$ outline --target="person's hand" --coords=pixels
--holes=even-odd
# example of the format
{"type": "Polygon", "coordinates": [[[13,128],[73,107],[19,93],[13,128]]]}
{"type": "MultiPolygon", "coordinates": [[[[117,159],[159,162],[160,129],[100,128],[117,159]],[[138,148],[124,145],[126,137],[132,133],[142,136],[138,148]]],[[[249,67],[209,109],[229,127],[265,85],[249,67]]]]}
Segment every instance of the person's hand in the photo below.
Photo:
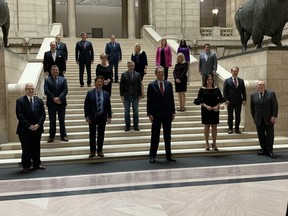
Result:
{"type": "Polygon", "coordinates": [[[246,101],[242,101],[242,105],[245,106],[246,105],[246,101]]]}
{"type": "Polygon", "coordinates": [[[230,102],[228,99],[225,103],[225,105],[229,106],[230,102]]]}
{"type": "Polygon", "coordinates": [[[177,78],[176,81],[177,83],[181,83],[181,80],[177,78]]]}
{"type": "Polygon", "coordinates": [[[172,122],[175,118],[175,113],[173,113],[172,116],[172,122]]]}
{"type": "Polygon", "coordinates": [[[123,104],[124,102],[124,96],[121,96],[121,100],[123,104]]]}
{"type": "Polygon", "coordinates": [[[275,124],[277,117],[272,116],[270,121],[271,121],[272,124],[275,124]]]}
{"type": "Polygon", "coordinates": [[[217,106],[219,105],[215,106],[212,108],[214,112],[218,112],[219,110],[219,106],[217,106]]]}
{"type": "Polygon", "coordinates": [[[91,123],[91,119],[90,121],[89,117],[87,117],[85,118],[86,122],[90,124],[91,123]]]}
{"type": "Polygon", "coordinates": [[[108,118],[107,121],[108,124],[110,124],[112,120],[111,118],[108,118]]]}
{"type": "Polygon", "coordinates": [[[150,122],[153,123],[154,119],[152,115],[148,115],[150,122]]]}

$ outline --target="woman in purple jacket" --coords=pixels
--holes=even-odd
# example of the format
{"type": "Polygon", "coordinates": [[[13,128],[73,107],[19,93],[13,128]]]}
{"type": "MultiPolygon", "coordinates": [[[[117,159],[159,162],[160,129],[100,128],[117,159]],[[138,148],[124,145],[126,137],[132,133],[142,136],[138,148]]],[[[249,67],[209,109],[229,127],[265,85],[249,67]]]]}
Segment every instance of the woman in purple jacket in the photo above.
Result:
{"type": "Polygon", "coordinates": [[[183,39],[182,39],[179,44],[178,51],[177,49],[177,54],[182,53],[183,53],[185,57],[185,61],[189,63],[190,63],[190,51],[188,46],[187,45],[185,40],[183,39]]]}

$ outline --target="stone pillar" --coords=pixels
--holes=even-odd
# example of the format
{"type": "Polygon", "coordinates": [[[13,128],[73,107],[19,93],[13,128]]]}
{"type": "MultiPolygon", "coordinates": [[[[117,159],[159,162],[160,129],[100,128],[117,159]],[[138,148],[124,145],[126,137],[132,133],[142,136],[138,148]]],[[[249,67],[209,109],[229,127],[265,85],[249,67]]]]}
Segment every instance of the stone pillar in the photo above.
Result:
{"type": "Polygon", "coordinates": [[[135,4],[134,0],[128,0],[128,38],[131,39],[135,39],[135,4]]]}
{"type": "Polygon", "coordinates": [[[68,37],[73,38],[77,37],[76,36],[76,5],[74,0],[68,0],[70,1],[66,1],[68,2],[67,14],[68,18],[67,16],[68,24],[68,37]]]}
{"type": "Polygon", "coordinates": [[[127,22],[128,24],[127,13],[127,0],[122,0],[122,38],[128,38],[128,29],[127,22]]]}

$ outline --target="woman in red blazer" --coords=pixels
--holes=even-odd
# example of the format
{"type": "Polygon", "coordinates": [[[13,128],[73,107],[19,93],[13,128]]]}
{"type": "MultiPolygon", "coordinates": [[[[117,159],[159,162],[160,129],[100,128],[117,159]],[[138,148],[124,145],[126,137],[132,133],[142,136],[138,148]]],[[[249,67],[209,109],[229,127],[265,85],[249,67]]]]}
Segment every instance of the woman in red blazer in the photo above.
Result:
{"type": "Polygon", "coordinates": [[[156,53],[156,66],[160,66],[164,67],[164,79],[167,80],[168,78],[168,70],[171,65],[172,67],[172,54],[170,46],[167,44],[167,40],[165,39],[161,39],[161,46],[157,48],[156,53]]]}

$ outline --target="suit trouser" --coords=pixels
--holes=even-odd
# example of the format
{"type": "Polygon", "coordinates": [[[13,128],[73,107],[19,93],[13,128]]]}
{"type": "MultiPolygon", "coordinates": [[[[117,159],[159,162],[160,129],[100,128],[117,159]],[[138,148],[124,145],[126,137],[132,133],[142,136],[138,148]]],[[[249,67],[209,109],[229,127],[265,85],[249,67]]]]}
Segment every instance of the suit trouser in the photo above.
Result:
{"type": "Polygon", "coordinates": [[[23,168],[30,168],[31,164],[31,159],[33,162],[33,167],[37,167],[41,164],[40,157],[40,142],[42,133],[38,131],[32,132],[34,131],[29,131],[24,134],[18,134],[20,142],[21,142],[22,153],[21,162],[23,168]]]}
{"type": "Polygon", "coordinates": [[[114,78],[115,82],[118,81],[118,77],[119,79],[118,74],[118,66],[119,62],[114,60],[113,61],[109,61],[109,66],[113,72],[113,66],[114,68],[114,78]]]}
{"type": "Polygon", "coordinates": [[[49,122],[49,132],[50,138],[54,138],[56,133],[56,113],[58,113],[58,117],[60,129],[60,133],[61,137],[62,138],[66,136],[67,136],[65,125],[65,118],[66,106],[64,106],[60,104],[61,105],[48,106],[49,122]]]}
{"type": "Polygon", "coordinates": [[[239,126],[241,121],[241,112],[242,104],[230,104],[227,106],[228,116],[228,123],[229,129],[233,130],[233,113],[235,109],[235,130],[239,130],[239,126]]]}
{"type": "Polygon", "coordinates": [[[84,63],[80,63],[79,61],[79,75],[80,85],[84,85],[84,70],[86,65],[87,77],[87,85],[90,85],[91,83],[91,62],[87,63],[88,62],[84,63]]]}
{"type": "Polygon", "coordinates": [[[261,148],[262,149],[264,153],[268,153],[273,152],[274,136],[274,124],[268,125],[267,126],[262,118],[261,124],[260,125],[256,125],[257,132],[259,141],[261,148]]]}
{"type": "Polygon", "coordinates": [[[104,133],[105,133],[106,121],[105,115],[98,115],[94,121],[93,119],[91,123],[89,123],[89,138],[90,148],[90,152],[96,152],[96,129],[97,131],[97,151],[98,153],[103,151],[104,133]]]}
{"type": "Polygon", "coordinates": [[[125,119],[125,126],[126,128],[130,128],[130,107],[132,103],[133,117],[133,124],[134,128],[138,128],[139,124],[139,113],[138,109],[139,105],[139,99],[137,96],[136,98],[132,96],[128,96],[124,98],[125,119]]]}
{"type": "Polygon", "coordinates": [[[167,120],[167,117],[163,115],[163,116],[158,118],[153,116],[154,118],[152,125],[151,132],[150,152],[150,154],[149,152],[150,157],[156,157],[160,139],[160,135],[161,125],[162,123],[163,129],[163,136],[165,144],[165,148],[166,156],[170,156],[171,154],[171,128],[172,122],[171,120],[167,120]]]}

